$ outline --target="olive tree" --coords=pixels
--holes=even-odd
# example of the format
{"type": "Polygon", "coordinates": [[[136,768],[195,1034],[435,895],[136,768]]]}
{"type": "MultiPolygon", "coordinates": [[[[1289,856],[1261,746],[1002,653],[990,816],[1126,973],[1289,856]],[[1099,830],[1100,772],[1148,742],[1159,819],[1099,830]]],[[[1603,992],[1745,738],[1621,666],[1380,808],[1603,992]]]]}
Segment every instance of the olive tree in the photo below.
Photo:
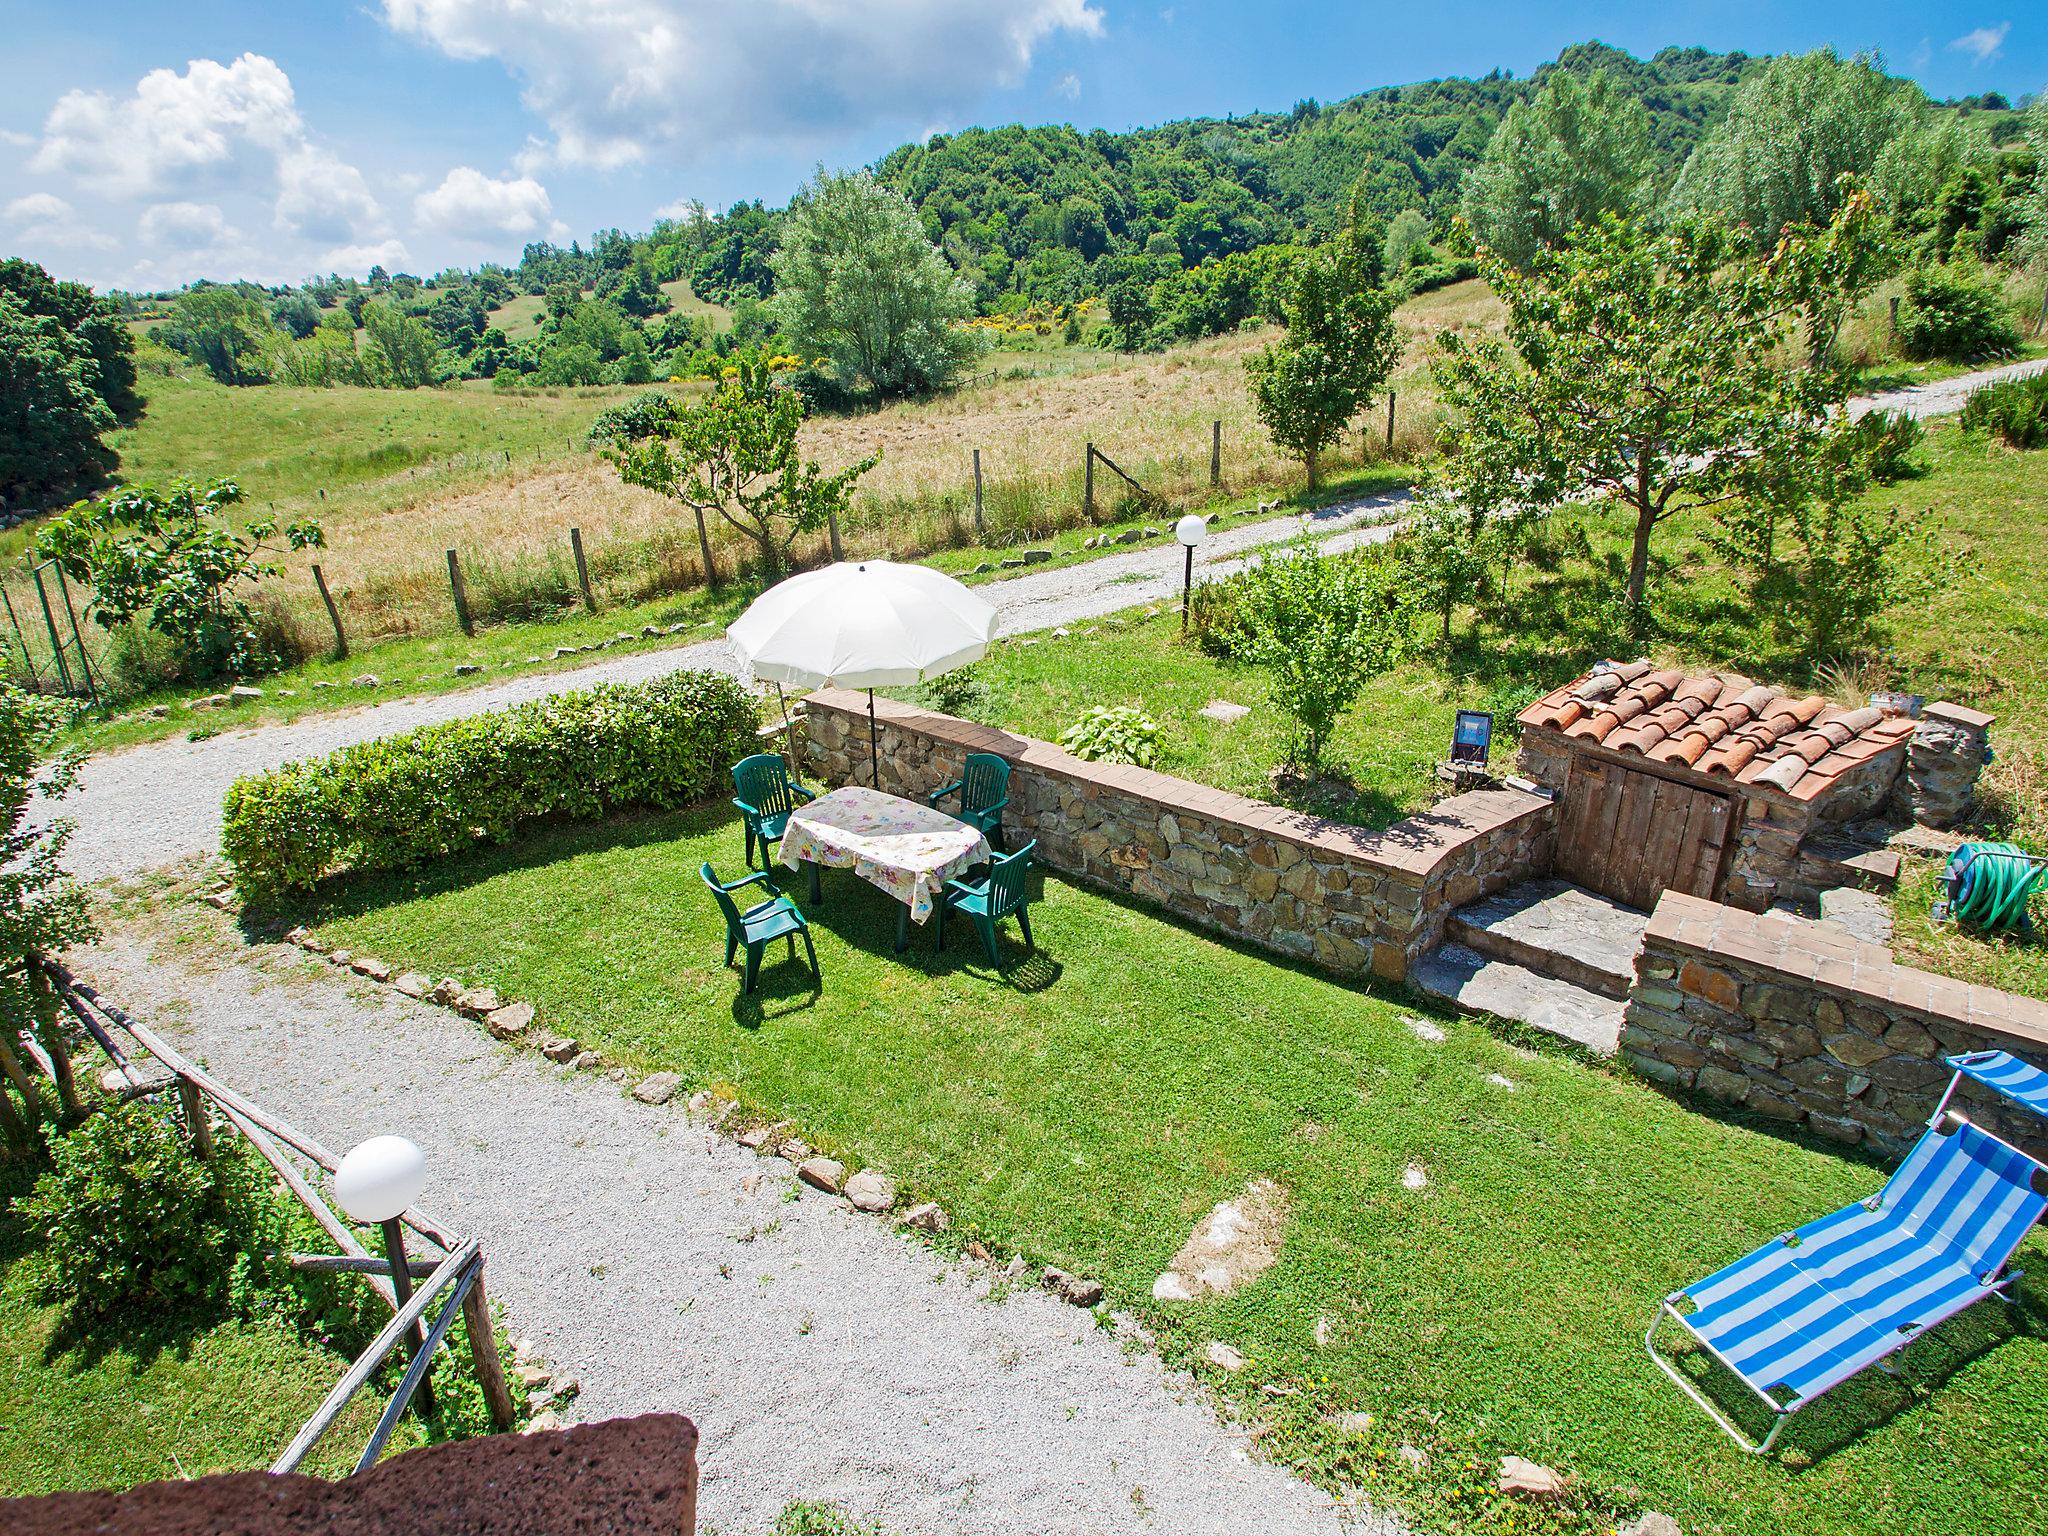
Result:
{"type": "Polygon", "coordinates": [[[982,349],[981,335],[956,324],[973,314],[972,291],[928,238],[909,202],[865,171],[834,176],[821,169],[799,192],[785,215],[773,267],[777,292],[767,308],[794,351],[803,357],[829,357],[842,384],[879,397],[919,394],[946,386],[982,349]]]}

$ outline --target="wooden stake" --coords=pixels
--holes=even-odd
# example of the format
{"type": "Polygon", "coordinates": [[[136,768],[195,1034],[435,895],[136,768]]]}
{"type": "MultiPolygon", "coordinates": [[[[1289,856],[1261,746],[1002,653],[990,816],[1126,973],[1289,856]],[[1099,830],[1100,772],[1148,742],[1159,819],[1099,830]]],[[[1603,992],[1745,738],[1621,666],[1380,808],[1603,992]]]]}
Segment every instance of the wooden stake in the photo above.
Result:
{"type": "Polygon", "coordinates": [[[596,608],[584,547],[579,528],[573,526],[569,532],[573,556],[583,600],[587,611],[594,613],[596,608]]]}
{"type": "Polygon", "coordinates": [[[328,588],[320,565],[314,564],[311,568],[313,577],[333,627],[336,643],[335,660],[346,659],[349,653],[345,632],[336,604],[328,588]]]}
{"type": "Polygon", "coordinates": [[[828,530],[830,551],[834,562],[843,561],[844,557],[841,537],[836,510],[828,510],[828,530]]]}
{"type": "Polygon", "coordinates": [[[486,1296],[480,1259],[476,1279],[463,1302],[463,1313],[477,1379],[483,1391],[494,1428],[500,1432],[511,1430],[515,1416],[515,1406],[495,1344],[494,1324],[486,1296]]]}
{"type": "Polygon", "coordinates": [[[972,452],[974,487],[974,526],[977,537],[981,537],[985,531],[984,511],[983,479],[980,448],[975,448],[972,452]]]}
{"type": "Polygon", "coordinates": [[[459,563],[457,552],[453,547],[446,550],[446,561],[454,604],[460,628],[465,635],[474,635],[474,628],[467,602],[466,587],[459,563]]]}
{"type": "MultiPolygon", "coordinates": [[[[405,1251],[402,1223],[394,1218],[381,1223],[382,1232],[396,1304],[402,1313],[412,1299],[412,1279],[405,1251]]],[[[424,1351],[424,1340],[419,1322],[415,1319],[406,1332],[410,1357],[417,1359],[424,1351]]],[[[431,1416],[435,1410],[430,1380],[423,1377],[416,1392],[423,1412],[431,1416]]]]}
{"type": "Polygon", "coordinates": [[[1093,442],[1086,443],[1084,482],[1084,514],[1092,519],[1094,515],[1094,471],[1095,449],[1093,442]]]}
{"type": "Polygon", "coordinates": [[[195,1084],[181,1075],[177,1080],[179,1098],[195,1156],[203,1161],[211,1159],[213,1152],[212,1131],[204,1100],[195,1084]]]}
{"type": "Polygon", "coordinates": [[[1212,487],[1219,487],[1221,483],[1220,470],[1220,455],[1221,421],[1217,419],[1212,421],[1212,436],[1210,462],[1210,483],[1212,487]]]}
{"type": "Polygon", "coordinates": [[[1394,441],[1395,421],[1396,393],[1390,390],[1387,405],[1387,418],[1385,438],[1386,450],[1391,453],[1394,441]]]}

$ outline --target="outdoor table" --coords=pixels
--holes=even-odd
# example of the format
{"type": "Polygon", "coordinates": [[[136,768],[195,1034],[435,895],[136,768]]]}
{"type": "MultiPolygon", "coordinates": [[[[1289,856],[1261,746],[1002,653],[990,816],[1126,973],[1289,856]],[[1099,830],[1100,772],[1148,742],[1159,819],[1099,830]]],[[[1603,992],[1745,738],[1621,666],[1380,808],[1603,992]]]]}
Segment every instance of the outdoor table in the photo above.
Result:
{"type": "Polygon", "coordinates": [[[854,784],[818,797],[790,814],[781,842],[780,861],[792,869],[809,864],[811,900],[820,899],[818,866],[848,867],[899,902],[895,948],[899,954],[908,947],[909,922],[925,923],[931,916],[946,881],[991,858],[989,844],[982,832],[928,805],[854,784]]]}

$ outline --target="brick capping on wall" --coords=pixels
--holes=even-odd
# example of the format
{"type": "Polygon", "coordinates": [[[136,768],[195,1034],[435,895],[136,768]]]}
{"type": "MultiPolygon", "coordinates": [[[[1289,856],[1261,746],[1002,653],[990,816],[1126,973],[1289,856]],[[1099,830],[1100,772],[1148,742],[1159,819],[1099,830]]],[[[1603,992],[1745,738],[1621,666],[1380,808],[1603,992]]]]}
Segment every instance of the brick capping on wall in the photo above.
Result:
{"type": "MultiPolygon", "coordinates": [[[[1347,826],[1142,768],[1084,761],[1045,741],[878,698],[882,788],[919,799],[956,775],[967,752],[993,752],[1013,767],[1006,823],[1012,847],[1035,837],[1044,863],[1063,872],[1144,897],[1192,920],[1340,970],[1370,970],[1387,980],[1404,980],[1409,962],[1437,946],[1450,909],[1549,868],[1554,807],[1548,798],[1506,789],[1458,795],[1380,832],[1347,826]]],[[[806,699],[809,768],[830,782],[867,782],[868,695],[828,688],[806,699]]]]}
{"type": "MultiPolygon", "coordinates": [[[[1894,1154],[1915,1140],[1950,1076],[1941,1056],[1994,1047],[2048,1064],[2048,1005],[2025,997],[1899,965],[1887,949],[1820,926],[1666,892],[1655,909],[1639,955],[1621,1047],[1625,1060],[1643,1075],[1852,1143],[1867,1141],[1894,1154]]],[[[1974,1084],[1965,1084],[1960,1107],[1978,1123],[2040,1154],[2048,1149],[2043,1122],[1974,1084]]]]}

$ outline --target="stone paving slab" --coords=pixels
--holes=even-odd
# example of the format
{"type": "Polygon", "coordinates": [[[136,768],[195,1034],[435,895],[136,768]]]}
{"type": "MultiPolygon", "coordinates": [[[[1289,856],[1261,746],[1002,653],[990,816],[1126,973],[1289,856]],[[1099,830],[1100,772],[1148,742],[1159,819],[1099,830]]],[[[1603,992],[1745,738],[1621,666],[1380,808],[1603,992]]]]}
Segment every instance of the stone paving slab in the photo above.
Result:
{"type": "Polygon", "coordinates": [[[1459,909],[1450,920],[1452,937],[1489,958],[1509,961],[1617,999],[1625,998],[1634,977],[1634,963],[1648,915],[1565,881],[1538,878],[1459,909]]]}
{"type": "Polygon", "coordinates": [[[1595,992],[1504,960],[1490,959],[1460,943],[1447,943],[1411,968],[1408,980],[1417,990],[1469,1011],[1514,1019],[1607,1056],[1617,1049],[1626,1004],[1595,992]]]}

